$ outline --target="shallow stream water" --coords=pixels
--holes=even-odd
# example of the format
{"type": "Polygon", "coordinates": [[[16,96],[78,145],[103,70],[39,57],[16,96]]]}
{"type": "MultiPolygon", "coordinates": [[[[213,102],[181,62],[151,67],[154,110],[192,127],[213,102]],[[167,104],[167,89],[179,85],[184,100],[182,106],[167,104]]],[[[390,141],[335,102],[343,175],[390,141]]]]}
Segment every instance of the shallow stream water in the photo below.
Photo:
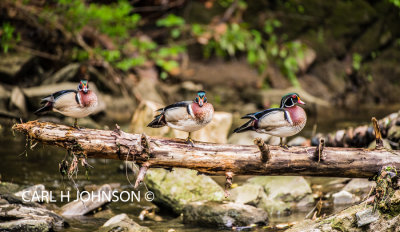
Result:
{"type": "MultiPolygon", "coordinates": [[[[20,134],[13,135],[9,126],[4,125],[0,125],[0,161],[0,167],[1,181],[5,181],[14,183],[25,186],[37,184],[44,184],[47,190],[52,191],[57,195],[62,191],[70,190],[73,194],[75,191],[74,186],[69,180],[63,180],[59,173],[58,166],[59,162],[63,159],[66,154],[65,150],[55,147],[38,144],[33,150],[27,149],[27,153],[25,153],[25,137],[20,134]]],[[[164,211],[158,212],[164,220],[161,222],[156,222],[148,220],[140,221],[137,217],[143,209],[151,204],[145,201],[138,202],[123,202],[119,201],[108,204],[103,211],[95,214],[81,217],[65,218],[70,226],[61,231],[91,231],[95,230],[99,227],[109,218],[113,215],[121,213],[126,213],[134,220],[143,226],[147,226],[154,231],[166,231],[171,228],[177,231],[193,232],[198,231],[200,232],[215,231],[215,229],[210,229],[185,225],[181,221],[179,217],[173,216],[170,212],[164,211]]],[[[91,169],[87,180],[82,167],[76,179],[76,183],[80,188],[86,185],[96,184],[100,185],[108,183],[119,183],[122,190],[130,191],[133,189],[129,183],[125,174],[125,171],[121,170],[122,162],[114,160],[90,159],[89,162],[95,168],[91,169]]],[[[396,111],[392,109],[378,109],[376,110],[360,111],[356,114],[349,112],[342,112],[332,111],[331,117],[322,119],[310,118],[307,127],[301,134],[307,137],[310,137],[312,125],[317,122],[319,127],[319,132],[327,132],[350,125],[361,125],[369,122],[372,115],[379,118],[396,111]]],[[[302,220],[311,208],[308,208],[293,212],[290,216],[272,216],[270,220],[272,224],[298,221],[302,220]]],[[[239,184],[244,181],[247,177],[235,177],[234,182],[239,184]]],[[[219,183],[223,182],[219,176],[214,179],[219,183]]],[[[60,208],[63,203],[57,201],[55,204],[60,208]]],[[[131,182],[134,182],[134,177],[130,175],[131,182]]],[[[326,212],[332,212],[332,209],[327,209],[326,212]]],[[[146,191],[144,188],[140,191],[146,191]]]]}

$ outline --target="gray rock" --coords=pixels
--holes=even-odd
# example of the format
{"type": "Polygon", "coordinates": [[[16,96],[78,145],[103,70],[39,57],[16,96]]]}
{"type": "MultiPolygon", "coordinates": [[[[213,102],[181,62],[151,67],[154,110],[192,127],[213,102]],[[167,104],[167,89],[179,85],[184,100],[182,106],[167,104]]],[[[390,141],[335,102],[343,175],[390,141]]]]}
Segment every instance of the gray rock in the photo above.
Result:
{"type": "Polygon", "coordinates": [[[45,85],[57,83],[61,81],[71,81],[78,71],[78,70],[81,65],[82,64],[76,63],[71,63],[60,69],[56,72],[49,78],[44,79],[43,83],[41,84],[45,85]]]}
{"type": "Polygon", "coordinates": [[[18,191],[19,191],[20,187],[19,185],[13,183],[7,182],[0,182],[0,195],[6,193],[14,193],[18,191]]]}
{"type": "Polygon", "coordinates": [[[238,203],[228,203],[222,204],[214,202],[194,202],[185,206],[183,210],[183,224],[195,224],[203,226],[218,227],[223,227],[230,228],[234,226],[246,226],[252,224],[258,224],[263,225],[267,224],[268,220],[268,214],[264,210],[256,208],[252,206],[238,203]]]}
{"type": "Polygon", "coordinates": [[[38,184],[24,189],[14,194],[17,196],[22,197],[26,199],[30,199],[30,201],[37,202],[41,200],[42,192],[45,191],[45,186],[42,184],[38,184]]]}
{"type": "Polygon", "coordinates": [[[332,195],[333,197],[333,201],[335,205],[347,204],[351,204],[355,202],[353,194],[350,193],[346,191],[343,190],[339,192],[332,195]]]}
{"type": "Polygon", "coordinates": [[[92,192],[89,192],[91,194],[82,196],[81,200],[77,201],[73,201],[65,205],[61,208],[61,214],[64,216],[73,216],[84,215],[98,208],[107,203],[108,203],[111,198],[112,197],[104,197],[105,193],[107,195],[111,195],[112,189],[110,185],[106,184],[102,186],[98,189],[99,190],[93,192],[95,196],[102,196],[100,197],[91,197],[92,192]]]}
{"type": "Polygon", "coordinates": [[[387,137],[391,140],[395,141],[399,141],[400,139],[400,126],[398,126],[394,125],[390,127],[388,131],[388,135],[387,137]]]}
{"type": "Polygon", "coordinates": [[[260,194],[258,197],[259,199],[256,205],[271,214],[275,214],[279,215],[286,214],[291,211],[292,203],[301,203],[299,207],[307,205],[313,203],[313,199],[311,195],[312,191],[307,181],[302,177],[280,177],[260,176],[258,177],[254,177],[247,180],[247,183],[254,185],[261,186],[264,190],[264,194],[260,194]]]}
{"type": "Polygon", "coordinates": [[[307,141],[307,139],[303,137],[299,136],[298,136],[294,138],[288,142],[288,145],[291,146],[300,146],[306,143],[307,141]]]}
{"type": "Polygon", "coordinates": [[[59,216],[53,212],[44,208],[37,207],[33,207],[17,204],[4,204],[0,206],[0,218],[9,218],[0,222],[0,231],[47,231],[54,230],[57,228],[63,227],[65,225],[65,221],[59,216]]]}
{"type": "Polygon", "coordinates": [[[224,199],[224,191],[211,177],[203,175],[197,175],[196,171],[187,169],[176,168],[171,172],[164,169],[151,169],[146,173],[145,182],[149,190],[153,192],[155,196],[153,203],[172,209],[175,213],[180,214],[185,204],[192,202],[205,200],[210,201],[222,201],[224,199]]]}
{"type": "Polygon", "coordinates": [[[304,52],[304,55],[300,57],[299,56],[297,57],[296,58],[298,66],[301,72],[306,72],[309,67],[315,60],[317,56],[316,52],[311,48],[309,47],[307,47],[304,52]]]}
{"type": "Polygon", "coordinates": [[[151,120],[156,114],[155,111],[158,109],[162,108],[163,106],[162,104],[151,101],[143,100],[136,109],[132,117],[130,125],[130,132],[135,133],[144,133],[149,136],[161,136],[163,137],[169,134],[171,134],[171,128],[165,126],[165,127],[155,129],[153,128],[147,127],[148,124],[151,120]]]}
{"type": "Polygon", "coordinates": [[[19,87],[14,87],[11,92],[10,103],[10,104],[14,106],[21,112],[23,116],[26,116],[27,114],[27,109],[25,97],[22,91],[19,87]]]}
{"type": "MultiPolygon", "coordinates": [[[[213,119],[208,125],[201,129],[192,133],[192,139],[196,141],[208,142],[219,143],[227,143],[227,137],[229,133],[232,123],[232,114],[228,112],[214,112],[213,119]]],[[[188,134],[189,133],[183,131],[173,130],[176,138],[186,139],[188,134]]]]}
{"type": "MultiPolygon", "coordinates": [[[[391,150],[392,150],[392,148],[389,141],[387,140],[389,139],[382,139],[384,148],[391,150]]],[[[376,142],[374,139],[373,142],[370,143],[368,147],[368,149],[374,149],[376,146],[376,142]]]]}
{"type": "MultiPolygon", "coordinates": [[[[13,53],[10,52],[6,53],[2,53],[2,57],[0,60],[0,76],[6,76],[7,78],[11,78],[15,76],[21,69],[33,56],[33,55],[25,53],[26,52],[19,52],[13,53]]],[[[3,77],[5,81],[7,79],[3,77]]]]}
{"type": "Polygon", "coordinates": [[[0,87],[0,99],[8,99],[11,95],[10,91],[6,90],[1,84],[0,87]]]}
{"type": "MultiPolygon", "coordinates": [[[[297,231],[308,232],[319,230],[324,232],[339,231],[359,232],[370,231],[400,231],[400,215],[381,214],[378,209],[373,215],[373,206],[366,206],[364,202],[363,203],[347,208],[329,217],[318,220],[304,220],[295,225],[286,232],[299,232],[297,231]]],[[[400,201],[392,201],[394,207],[397,208],[400,201]]],[[[392,212],[398,214],[397,210],[392,212]]],[[[398,190],[394,193],[398,192],[398,190]]]]}
{"type": "Polygon", "coordinates": [[[238,203],[247,204],[256,206],[265,195],[264,189],[263,187],[259,185],[249,184],[244,184],[244,185],[234,188],[230,191],[229,201],[230,199],[236,203],[238,203]]]}
{"type": "Polygon", "coordinates": [[[156,71],[152,68],[148,69],[146,69],[147,71],[142,70],[143,69],[137,69],[142,71],[139,72],[139,76],[141,76],[140,82],[134,87],[134,92],[139,95],[140,95],[143,100],[155,102],[162,105],[164,104],[164,99],[160,96],[159,92],[160,92],[156,87],[156,83],[158,82],[157,75],[157,71],[156,71]],[[145,75],[149,75],[149,77],[142,77],[145,75]]]}
{"type": "Polygon", "coordinates": [[[298,201],[302,199],[307,195],[311,194],[312,191],[307,181],[303,177],[287,176],[260,176],[251,178],[246,182],[256,184],[263,186],[265,191],[269,198],[273,199],[282,200],[286,202],[298,201]]]}
{"type": "Polygon", "coordinates": [[[373,212],[373,209],[371,208],[369,208],[362,211],[356,213],[357,226],[360,227],[367,225],[373,222],[378,220],[379,219],[379,215],[378,211],[373,212]]]}
{"type": "Polygon", "coordinates": [[[291,209],[291,205],[289,202],[285,202],[281,200],[277,199],[273,199],[269,197],[265,196],[267,197],[262,197],[260,201],[257,205],[257,207],[263,209],[269,213],[269,214],[276,215],[287,215],[290,213],[291,209]]]}
{"type": "Polygon", "coordinates": [[[124,213],[115,216],[111,218],[101,227],[100,227],[98,231],[103,232],[113,232],[117,231],[132,232],[151,232],[151,230],[147,227],[141,226],[137,223],[135,222],[124,213]]]}
{"type": "Polygon", "coordinates": [[[370,193],[368,192],[372,189],[371,188],[376,186],[376,183],[373,181],[369,181],[368,179],[362,178],[354,178],[348,183],[347,183],[343,189],[345,191],[353,193],[370,193]]]}

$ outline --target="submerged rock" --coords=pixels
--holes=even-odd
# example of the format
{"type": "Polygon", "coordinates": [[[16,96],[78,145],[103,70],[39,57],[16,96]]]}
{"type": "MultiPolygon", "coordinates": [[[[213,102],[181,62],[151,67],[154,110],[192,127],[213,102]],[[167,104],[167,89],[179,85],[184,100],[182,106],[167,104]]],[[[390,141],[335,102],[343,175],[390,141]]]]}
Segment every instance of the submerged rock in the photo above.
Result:
{"type": "Polygon", "coordinates": [[[115,216],[109,219],[103,226],[99,228],[98,232],[113,232],[117,231],[124,232],[151,232],[151,230],[147,227],[142,226],[135,222],[124,213],[115,216]]]}
{"type": "Polygon", "coordinates": [[[224,198],[224,191],[211,177],[203,175],[197,175],[197,171],[186,169],[176,168],[171,172],[164,169],[150,169],[146,175],[145,182],[149,190],[153,192],[155,196],[153,203],[170,209],[177,214],[180,214],[185,204],[192,202],[205,200],[210,201],[222,201],[224,198]]]}
{"type": "Polygon", "coordinates": [[[373,181],[369,181],[368,179],[362,178],[354,178],[348,183],[347,183],[343,189],[345,191],[350,192],[356,194],[363,193],[361,194],[366,194],[370,192],[371,188],[376,186],[376,183],[373,181]]]}
{"type": "Polygon", "coordinates": [[[47,231],[54,230],[57,228],[64,227],[65,223],[63,219],[52,211],[43,208],[37,207],[33,207],[15,204],[5,204],[0,206],[0,216],[1,220],[0,225],[0,231],[47,231]]]}
{"type": "Polygon", "coordinates": [[[183,223],[188,224],[195,224],[203,226],[217,227],[221,227],[230,228],[234,226],[245,226],[253,224],[266,225],[268,222],[268,214],[264,210],[256,208],[252,206],[238,203],[226,203],[222,204],[214,202],[194,202],[187,205],[183,208],[183,223]]]}
{"type": "Polygon", "coordinates": [[[22,197],[31,201],[38,202],[40,199],[41,201],[42,192],[45,191],[45,186],[42,184],[38,184],[24,189],[14,194],[17,196],[22,197]]]}
{"type": "Polygon", "coordinates": [[[104,195],[110,196],[111,196],[111,195],[112,189],[110,185],[106,184],[102,186],[96,191],[93,191],[93,195],[84,195],[79,198],[82,200],[77,201],[73,201],[65,205],[61,208],[61,214],[64,216],[73,216],[84,215],[98,208],[107,203],[112,199],[109,196],[110,200],[104,195]]]}
{"type": "Polygon", "coordinates": [[[0,231],[52,231],[60,228],[66,225],[66,222],[58,215],[52,211],[44,208],[38,204],[33,202],[26,202],[21,198],[11,192],[15,192],[18,186],[13,184],[2,182],[0,185],[0,231]]]}

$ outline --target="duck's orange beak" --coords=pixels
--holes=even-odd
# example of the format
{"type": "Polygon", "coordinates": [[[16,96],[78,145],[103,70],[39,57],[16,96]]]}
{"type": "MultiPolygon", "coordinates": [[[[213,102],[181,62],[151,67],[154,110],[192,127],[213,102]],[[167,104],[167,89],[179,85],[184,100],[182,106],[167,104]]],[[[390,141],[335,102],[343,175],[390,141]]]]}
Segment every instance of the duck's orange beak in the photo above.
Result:
{"type": "Polygon", "coordinates": [[[303,102],[298,96],[298,103],[304,105],[307,103],[303,102]]]}

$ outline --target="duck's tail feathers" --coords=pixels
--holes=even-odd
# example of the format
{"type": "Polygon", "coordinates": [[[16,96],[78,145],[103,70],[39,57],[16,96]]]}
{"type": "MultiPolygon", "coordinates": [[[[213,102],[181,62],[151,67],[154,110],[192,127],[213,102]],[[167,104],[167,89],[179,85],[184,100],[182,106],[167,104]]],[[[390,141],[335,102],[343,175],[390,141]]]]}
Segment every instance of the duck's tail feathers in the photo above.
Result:
{"type": "Polygon", "coordinates": [[[254,120],[250,120],[238,128],[237,128],[232,132],[236,133],[239,133],[251,130],[254,130],[254,120]]]}
{"type": "Polygon", "coordinates": [[[150,127],[154,128],[158,128],[162,127],[166,125],[165,118],[164,114],[160,114],[156,116],[155,116],[154,120],[150,122],[147,126],[150,127]]]}
{"type": "Polygon", "coordinates": [[[34,114],[39,115],[45,112],[52,111],[53,107],[53,102],[47,102],[43,105],[45,106],[43,106],[34,112],[34,114]]]}
{"type": "Polygon", "coordinates": [[[254,113],[249,113],[251,114],[248,114],[242,117],[241,119],[246,119],[246,118],[250,119],[254,119],[257,120],[257,119],[254,113]]]}
{"type": "Polygon", "coordinates": [[[40,104],[43,104],[43,106],[34,112],[34,114],[39,115],[43,113],[48,111],[52,111],[55,100],[53,95],[49,95],[42,99],[41,100],[40,104]]]}

